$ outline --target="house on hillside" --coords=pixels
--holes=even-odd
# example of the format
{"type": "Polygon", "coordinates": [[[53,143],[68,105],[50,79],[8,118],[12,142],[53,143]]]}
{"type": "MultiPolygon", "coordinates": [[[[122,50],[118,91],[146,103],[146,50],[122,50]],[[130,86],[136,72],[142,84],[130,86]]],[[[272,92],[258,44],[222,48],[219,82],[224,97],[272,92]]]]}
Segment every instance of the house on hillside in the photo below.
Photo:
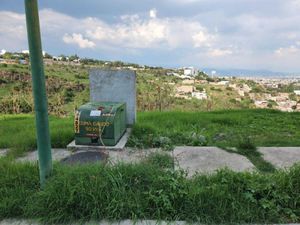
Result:
{"type": "Polygon", "coordinates": [[[207,93],[204,91],[202,92],[192,92],[192,97],[193,97],[199,100],[204,100],[208,99],[207,93]]]}
{"type": "Polygon", "coordinates": [[[229,85],[229,81],[225,80],[224,81],[220,81],[215,84],[216,85],[221,86],[225,86],[229,85]]]}
{"type": "Polygon", "coordinates": [[[182,85],[184,86],[179,86],[176,88],[176,92],[180,94],[190,94],[194,91],[194,87],[192,86],[182,85]]]}
{"type": "Polygon", "coordinates": [[[257,108],[267,108],[268,106],[268,101],[262,100],[264,101],[255,101],[254,103],[257,108]]]}
{"type": "Polygon", "coordinates": [[[182,81],[182,84],[191,85],[193,85],[195,83],[194,80],[195,79],[186,79],[182,81]]]}
{"type": "Polygon", "coordinates": [[[0,55],[4,55],[7,51],[4,49],[3,48],[0,52],[0,55]]]}
{"type": "Polygon", "coordinates": [[[185,76],[196,76],[198,72],[198,70],[196,68],[192,67],[184,67],[183,70],[185,76]]]}
{"type": "Polygon", "coordinates": [[[176,87],[176,92],[175,97],[187,99],[191,99],[191,96],[194,90],[194,87],[192,86],[182,85],[184,86],[180,86],[176,87]]]}

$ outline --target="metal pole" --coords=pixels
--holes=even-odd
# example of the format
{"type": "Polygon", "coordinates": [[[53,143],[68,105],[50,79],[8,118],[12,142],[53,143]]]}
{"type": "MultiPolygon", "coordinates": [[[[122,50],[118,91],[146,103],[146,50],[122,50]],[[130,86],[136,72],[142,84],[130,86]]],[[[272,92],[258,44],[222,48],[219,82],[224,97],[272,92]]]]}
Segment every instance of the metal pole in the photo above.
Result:
{"type": "Polygon", "coordinates": [[[52,164],[51,145],[49,132],[48,109],[45,80],[43,60],[42,51],[40,30],[37,0],[25,0],[25,5],[27,29],[29,47],[33,89],[34,101],[35,112],[36,126],[37,142],[39,162],[40,183],[42,188],[44,186],[46,178],[51,174],[52,170],[52,164]]]}

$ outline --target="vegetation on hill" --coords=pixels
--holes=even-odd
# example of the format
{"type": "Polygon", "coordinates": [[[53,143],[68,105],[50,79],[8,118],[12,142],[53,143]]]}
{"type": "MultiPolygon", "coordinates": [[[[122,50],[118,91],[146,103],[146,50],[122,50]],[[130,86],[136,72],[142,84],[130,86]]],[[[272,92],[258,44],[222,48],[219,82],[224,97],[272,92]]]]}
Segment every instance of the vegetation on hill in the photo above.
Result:
{"type": "MultiPolygon", "coordinates": [[[[176,87],[182,85],[182,79],[174,76],[165,76],[171,70],[160,68],[156,68],[146,67],[137,71],[137,105],[139,111],[150,111],[154,110],[163,111],[177,110],[184,111],[208,111],[226,109],[242,109],[251,107],[251,102],[245,98],[238,101],[235,100],[238,96],[235,90],[205,85],[201,88],[206,88],[210,96],[208,99],[200,100],[194,98],[186,99],[175,97],[176,87]]],[[[102,68],[106,67],[113,68],[119,68],[119,66],[124,66],[124,63],[118,62],[113,62],[108,65],[103,62],[95,62],[88,60],[83,60],[82,65],[64,64],[53,63],[49,65],[45,64],[45,70],[50,114],[58,116],[64,116],[71,115],[77,107],[89,100],[89,89],[88,70],[92,67],[97,67],[102,68]]],[[[33,112],[33,100],[31,90],[31,79],[28,65],[14,64],[0,64],[0,113],[8,114],[29,113],[33,112]]],[[[203,73],[199,73],[198,80],[209,79],[203,73]]]]}

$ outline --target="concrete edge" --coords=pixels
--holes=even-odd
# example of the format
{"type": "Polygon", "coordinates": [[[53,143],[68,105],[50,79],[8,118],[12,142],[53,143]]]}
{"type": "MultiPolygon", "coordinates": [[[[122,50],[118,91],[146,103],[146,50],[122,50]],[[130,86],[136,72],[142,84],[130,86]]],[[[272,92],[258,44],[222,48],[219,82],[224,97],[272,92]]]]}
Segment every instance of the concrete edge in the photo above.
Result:
{"type": "Polygon", "coordinates": [[[70,143],[67,146],[67,150],[72,151],[92,151],[109,150],[120,151],[124,150],[125,147],[132,130],[132,128],[127,128],[125,133],[124,134],[115,146],[96,146],[80,145],[76,145],[74,140],[70,143]]]}
{"type": "MultiPolygon", "coordinates": [[[[113,221],[109,221],[104,220],[100,221],[89,221],[83,224],[95,225],[146,225],[197,225],[205,225],[200,223],[195,222],[177,221],[168,221],[148,220],[131,220],[113,221]]],[[[6,219],[1,221],[0,220],[0,225],[38,225],[43,224],[33,220],[17,219],[6,219]]],[[[300,225],[299,223],[290,223],[288,224],[273,224],[276,225],[300,225]]],[[[69,224],[77,225],[82,224],[84,223],[80,222],[70,223],[69,224]]],[[[252,224],[242,223],[240,223],[246,225],[250,225],[252,224]]],[[[252,225],[261,225],[258,223],[254,224],[252,225]]],[[[220,223],[222,224],[220,225],[226,225],[224,224],[220,223]]]]}

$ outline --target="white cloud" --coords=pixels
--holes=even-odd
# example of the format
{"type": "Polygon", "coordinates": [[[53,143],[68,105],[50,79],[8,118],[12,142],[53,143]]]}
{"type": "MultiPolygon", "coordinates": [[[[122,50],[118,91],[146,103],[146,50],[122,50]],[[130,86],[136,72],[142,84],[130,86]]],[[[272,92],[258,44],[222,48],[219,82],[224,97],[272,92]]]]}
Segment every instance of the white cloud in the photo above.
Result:
{"type": "Polygon", "coordinates": [[[124,23],[110,25],[97,20],[94,21],[96,26],[92,29],[86,29],[86,35],[91,39],[98,42],[108,44],[113,46],[117,46],[129,48],[144,48],[157,47],[159,43],[165,40],[167,29],[166,24],[159,22],[161,21],[156,20],[142,21],[144,20],[134,19],[136,20],[131,20],[124,23]]]}
{"type": "MultiPolygon", "coordinates": [[[[201,67],[208,65],[222,67],[224,66],[254,68],[258,65],[262,68],[278,70],[299,70],[300,44],[300,31],[295,24],[300,24],[300,0],[274,1],[274,10],[270,11],[267,3],[273,0],[267,0],[257,5],[250,0],[240,1],[244,3],[231,0],[224,2],[220,0],[212,0],[215,4],[211,4],[211,0],[199,0],[197,4],[190,4],[198,0],[164,0],[163,4],[159,3],[148,6],[135,8],[133,14],[125,15],[116,14],[108,20],[92,17],[75,17],[49,9],[40,10],[41,29],[43,45],[50,52],[73,52],[77,50],[79,54],[93,55],[99,53],[99,57],[104,56],[134,61],[133,55],[139,55],[137,61],[141,59],[145,63],[154,64],[169,61],[171,65],[197,64],[201,67]],[[95,50],[93,54],[89,54],[91,48],[95,50]],[[170,5],[166,8],[166,2],[170,5]]],[[[16,50],[27,49],[27,38],[24,14],[5,11],[0,11],[0,46],[8,50],[16,50]]],[[[102,18],[113,14],[109,13],[102,18]]]]}
{"type": "Polygon", "coordinates": [[[284,47],[278,48],[280,49],[275,50],[275,54],[278,56],[288,56],[300,53],[300,48],[297,47],[293,45],[291,45],[291,46],[283,48],[284,47]]]}
{"type": "Polygon", "coordinates": [[[169,4],[175,4],[173,3],[184,5],[194,3],[204,1],[202,0],[167,0],[167,2],[171,3],[169,4]]]}
{"type": "Polygon", "coordinates": [[[211,49],[208,51],[208,55],[212,57],[220,57],[230,55],[234,54],[233,53],[233,51],[229,49],[211,49]]]}
{"type": "Polygon", "coordinates": [[[154,9],[151,9],[149,12],[150,19],[151,18],[156,18],[157,16],[157,11],[154,7],[154,9]]]}
{"type": "Polygon", "coordinates": [[[82,34],[73,33],[72,35],[66,34],[63,37],[63,41],[68,44],[76,44],[81,48],[91,48],[95,47],[95,43],[87,39],[84,39],[82,35],[82,34]]]}
{"type": "Polygon", "coordinates": [[[139,19],[139,15],[137,14],[133,14],[131,15],[124,15],[120,16],[121,20],[126,21],[135,21],[139,19]]]}
{"type": "Polygon", "coordinates": [[[208,47],[210,46],[212,41],[213,41],[213,36],[209,34],[207,34],[209,33],[204,31],[206,30],[202,30],[192,36],[193,41],[194,45],[194,47],[198,48],[199,47],[208,46],[208,47]]]}
{"type": "MultiPolygon", "coordinates": [[[[211,34],[199,21],[193,19],[177,18],[157,18],[157,10],[154,8],[149,11],[149,17],[144,17],[142,15],[134,14],[120,16],[120,20],[113,23],[108,23],[100,19],[91,17],[81,18],[77,18],[49,9],[44,9],[40,10],[41,30],[43,40],[50,40],[54,42],[61,40],[66,44],[73,44],[82,49],[86,48],[105,49],[123,49],[122,51],[132,52],[138,49],[157,49],[162,51],[179,48],[192,49],[195,47],[200,48],[207,48],[212,46],[215,38],[215,34],[211,34]]],[[[0,41],[7,39],[6,43],[3,47],[18,46],[21,50],[27,47],[23,45],[27,42],[26,38],[25,15],[12,12],[0,12],[0,18],[5,18],[0,20],[0,41]],[[21,40],[18,45],[17,39],[21,40]]]]}
{"type": "Polygon", "coordinates": [[[25,49],[25,45],[27,45],[27,36],[25,22],[25,15],[12,12],[4,11],[0,11],[0,43],[1,47],[4,47],[9,50],[17,50],[18,46],[23,46],[25,49]]]}
{"type": "Polygon", "coordinates": [[[144,19],[136,16],[133,18],[128,15],[122,17],[122,21],[114,24],[109,24],[97,19],[93,19],[92,26],[88,26],[92,28],[86,29],[86,36],[95,41],[95,42],[104,43],[113,46],[120,46],[128,48],[145,48],[172,49],[180,47],[192,48],[191,43],[198,47],[209,46],[211,45],[213,35],[208,32],[199,22],[191,20],[186,20],[179,18],[161,18],[163,19],[156,18],[144,19]]]}

